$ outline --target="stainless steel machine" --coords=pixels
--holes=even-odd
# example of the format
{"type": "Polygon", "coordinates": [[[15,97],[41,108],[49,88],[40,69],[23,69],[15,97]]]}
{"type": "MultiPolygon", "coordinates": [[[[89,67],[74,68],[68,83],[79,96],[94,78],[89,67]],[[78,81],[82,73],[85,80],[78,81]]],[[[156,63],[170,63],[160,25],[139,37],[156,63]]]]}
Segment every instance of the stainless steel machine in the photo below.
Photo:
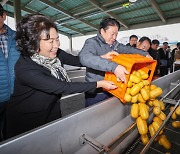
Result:
{"type": "MultiPolygon", "coordinates": [[[[70,154],[74,153],[79,154],[86,154],[109,153],[115,154],[124,153],[139,153],[160,154],[168,152],[174,154],[179,153],[180,149],[180,130],[172,128],[171,123],[170,117],[173,111],[169,112],[169,108],[173,103],[176,108],[179,103],[180,99],[180,70],[179,70],[156,80],[152,82],[163,89],[163,94],[161,99],[166,103],[166,113],[167,117],[163,124],[146,146],[141,143],[137,130],[135,121],[131,117],[129,113],[130,111],[130,104],[122,104],[117,98],[113,97],[107,100],[97,104],[91,107],[83,109],[77,112],[38,128],[32,131],[25,133],[14,138],[8,140],[0,144],[0,154],[12,154],[16,153],[21,154],[61,154],[70,154]],[[160,130],[165,124],[166,126],[165,133],[172,144],[172,147],[169,151],[160,146],[154,139],[160,130]]],[[[150,122],[152,119],[152,113],[149,119],[150,122]]]]}

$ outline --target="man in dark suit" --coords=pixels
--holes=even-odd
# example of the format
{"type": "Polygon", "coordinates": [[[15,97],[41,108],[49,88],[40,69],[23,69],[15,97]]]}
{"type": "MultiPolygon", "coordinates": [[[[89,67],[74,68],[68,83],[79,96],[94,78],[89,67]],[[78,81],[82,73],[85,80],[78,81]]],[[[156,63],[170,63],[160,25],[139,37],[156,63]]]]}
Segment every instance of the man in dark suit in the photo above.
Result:
{"type": "Polygon", "coordinates": [[[168,42],[163,42],[163,44],[162,48],[158,49],[160,61],[160,76],[163,76],[168,74],[169,61],[170,57],[169,58],[170,51],[168,47],[168,42]]]}
{"type": "Polygon", "coordinates": [[[160,63],[159,54],[157,49],[160,43],[157,39],[156,39],[152,40],[151,44],[152,42],[151,46],[148,51],[149,53],[153,58],[153,59],[157,60],[157,64],[156,69],[154,73],[155,76],[158,76],[160,73],[160,63]]]}
{"type": "Polygon", "coordinates": [[[126,44],[127,46],[136,47],[137,41],[138,41],[138,37],[135,35],[131,35],[129,38],[129,43],[126,44]]]}

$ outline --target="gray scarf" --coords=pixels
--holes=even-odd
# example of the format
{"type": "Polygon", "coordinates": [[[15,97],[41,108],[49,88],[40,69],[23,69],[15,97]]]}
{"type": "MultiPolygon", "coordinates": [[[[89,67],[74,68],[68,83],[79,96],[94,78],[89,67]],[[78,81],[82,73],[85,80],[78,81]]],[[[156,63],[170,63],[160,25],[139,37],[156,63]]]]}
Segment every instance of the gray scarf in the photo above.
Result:
{"type": "Polygon", "coordinates": [[[65,69],[61,66],[61,62],[60,61],[57,57],[53,59],[51,59],[47,57],[45,57],[36,53],[32,55],[31,58],[32,60],[38,64],[43,66],[47,68],[51,71],[51,76],[52,74],[55,78],[60,79],[63,81],[65,81],[70,82],[70,78],[69,78],[65,69]]]}

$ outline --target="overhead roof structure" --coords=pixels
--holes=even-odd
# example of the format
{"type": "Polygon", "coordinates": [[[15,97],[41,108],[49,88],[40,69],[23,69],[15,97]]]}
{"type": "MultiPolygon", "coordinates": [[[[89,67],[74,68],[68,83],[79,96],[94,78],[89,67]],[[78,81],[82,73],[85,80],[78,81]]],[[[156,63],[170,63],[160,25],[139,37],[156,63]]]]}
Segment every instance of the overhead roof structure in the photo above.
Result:
{"type": "MultiPolygon", "coordinates": [[[[21,10],[21,15],[23,16],[30,13],[40,13],[54,19],[60,32],[61,33],[67,36],[71,36],[72,37],[93,34],[97,32],[99,24],[102,18],[108,16],[112,17],[117,19],[121,25],[121,30],[129,30],[139,28],[143,28],[153,26],[163,25],[175,23],[180,23],[180,0],[138,0],[134,3],[130,3],[129,0],[20,0],[21,10]]],[[[9,16],[14,17],[14,6],[15,0],[4,0],[0,2],[5,2],[4,8],[9,16]]]]}

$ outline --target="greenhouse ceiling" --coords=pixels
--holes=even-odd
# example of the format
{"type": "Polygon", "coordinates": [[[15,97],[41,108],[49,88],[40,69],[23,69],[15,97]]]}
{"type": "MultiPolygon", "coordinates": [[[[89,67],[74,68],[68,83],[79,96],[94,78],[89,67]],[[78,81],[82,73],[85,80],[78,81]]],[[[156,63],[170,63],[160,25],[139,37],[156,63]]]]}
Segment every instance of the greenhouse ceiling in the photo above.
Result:
{"type": "MultiPolygon", "coordinates": [[[[67,36],[76,36],[92,34],[96,33],[98,29],[98,26],[102,18],[108,16],[115,18],[120,22],[121,26],[120,31],[124,30],[128,30],[147,27],[163,25],[176,23],[180,23],[180,0],[138,0],[135,2],[129,2],[129,0],[20,0],[21,10],[21,16],[31,13],[40,13],[45,15],[51,18],[56,22],[59,32],[67,36]]],[[[14,17],[14,4],[17,1],[9,0],[5,1],[4,8],[9,16],[14,17]]]]}

